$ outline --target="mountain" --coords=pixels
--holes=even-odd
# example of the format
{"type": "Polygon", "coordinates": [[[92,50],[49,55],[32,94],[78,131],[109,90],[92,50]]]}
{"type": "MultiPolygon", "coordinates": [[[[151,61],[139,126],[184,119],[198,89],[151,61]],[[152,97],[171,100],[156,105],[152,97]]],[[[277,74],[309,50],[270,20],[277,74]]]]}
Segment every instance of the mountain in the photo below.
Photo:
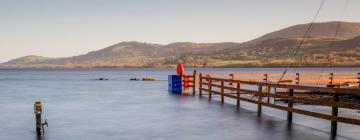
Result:
{"type": "Polygon", "coordinates": [[[0,65],[1,68],[79,68],[102,67],[175,67],[178,62],[184,63],[188,67],[282,67],[289,65],[301,67],[344,66],[360,66],[360,23],[342,22],[336,39],[334,39],[334,34],[339,22],[325,22],[323,23],[315,23],[309,36],[305,40],[302,46],[294,53],[305,31],[309,24],[296,25],[264,35],[256,39],[243,43],[224,42],[220,43],[204,43],[178,42],[165,45],[138,42],[134,41],[130,42],[122,42],[97,51],[90,52],[86,54],[72,57],[60,58],[48,58],[34,55],[23,57],[9,61],[0,65]]]}
{"type": "Polygon", "coordinates": [[[11,65],[21,65],[34,64],[44,62],[48,60],[50,60],[50,58],[39,56],[34,55],[31,55],[23,57],[16,59],[12,60],[4,64],[11,65]]]}
{"type": "MultiPolygon", "coordinates": [[[[360,23],[345,22],[341,22],[335,21],[337,22],[330,22],[314,23],[308,35],[308,37],[313,38],[333,38],[336,31],[339,26],[338,33],[336,37],[336,38],[343,39],[350,39],[360,35],[360,23]]],[[[301,24],[292,26],[281,30],[266,34],[258,38],[251,41],[249,42],[254,43],[255,43],[274,38],[300,38],[304,37],[305,31],[309,28],[310,24],[306,24],[301,24]]]]}
{"type": "Polygon", "coordinates": [[[201,43],[181,42],[173,43],[166,45],[152,44],[148,43],[144,43],[134,41],[130,42],[122,42],[97,51],[90,52],[86,54],[72,57],[64,58],[48,58],[37,56],[29,56],[23,57],[9,61],[0,65],[0,67],[11,68],[22,68],[57,67],[124,67],[171,67],[177,63],[179,57],[185,54],[200,53],[208,52],[212,51],[221,50],[233,47],[237,48],[241,48],[241,44],[237,43],[223,42],[225,43],[201,43]],[[161,62],[167,63],[163,65],[161,62]]]}

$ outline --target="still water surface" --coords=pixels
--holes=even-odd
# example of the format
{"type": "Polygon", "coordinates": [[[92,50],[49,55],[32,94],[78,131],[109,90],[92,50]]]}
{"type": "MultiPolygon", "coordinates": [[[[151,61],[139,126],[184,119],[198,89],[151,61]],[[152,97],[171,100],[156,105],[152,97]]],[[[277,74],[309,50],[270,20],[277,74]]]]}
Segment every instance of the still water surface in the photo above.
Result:
{"type": "MultiPolygon", "coordinates": [[[[176,73],[173,69],[77,69],[73,70],[0,70],[0,140],[36,140],[34,125],[33,102],[40,99],[43,103],[43,117],[48,120],[49,126],[43,139],[48,140],[164,140],[172,139],[181,140],[197,140],[201,139],[212,140],[233,140],[237,139],[246,140],[273,140],[329,139],[330,122],[319,119],[298,115],[294,115],[294,123],[293,127],[288,127],[286,121],[286,112],[265,108],[261,117],[257,117],[255,105],[241,103],[242,109],[235,109],[235,101],[229,100],[223,105],[217,100],[208,101],[206,97],[180,96],[172,95],[167,92],[167,75],[176,73]],[[127,81],[132,77],[144,77],[146,76],[156,77],[157,81],[127,81]],[[100,77],[108,77],[110,81],[101,81],[93,80],[100,77]]],[[[222,73],[259,73],[272,72],[281,73],[283,69],[200,69],[201,72],[222,73]]],[[[360,139],[360,126],[339,124],[339,139],[360,139]]],[[[341,68],[339,69],[327,69],[324,71],[359,71],[359,68],[341,68]]],[[[321,69],[314,69],[297,69],[298,72],[306,71],[321,72],[321,69]]]]}

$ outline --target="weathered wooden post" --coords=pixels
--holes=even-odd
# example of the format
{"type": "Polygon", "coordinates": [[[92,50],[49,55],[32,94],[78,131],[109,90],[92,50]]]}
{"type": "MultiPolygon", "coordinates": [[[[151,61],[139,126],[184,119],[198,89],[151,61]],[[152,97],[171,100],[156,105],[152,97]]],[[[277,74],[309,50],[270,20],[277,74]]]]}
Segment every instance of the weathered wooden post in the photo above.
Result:
{"type": "Polygon", "coordinates": [[[240,105],[240,98],[239,100],[240,96],[240,82],[237,82],[237,89],[236,87],[237,91],[236,94],[237,92],[237,106],[239,109],[240,105]]]}
{"type": "Polygon", "coordinates": [[[334,79],[334,73],[330,73],[330,75],[329,80],[330,78],[329,85],[331,87],[333,87],[334,79]]]}
{"type": "MultiPolygon", "coordinates": [[[[231,85],[232,89],[234,88],[234,84],[235,76],[234,74],[230,74],[231,78],[231,85]]],[[[233,89],[232,91],[231,89],[231,93],[233,93],[233,89]]]]}
{"type": "Polygon", "coordinates": [[[208,90],[209,98],[210,101],[211,99],[212,94],[211,96],[212,93],[212,81],[210,77],[209,76],[208,88],[209,92],[208,90]]]}
{"type": "Polygon", "coordinates": [[[221,103],[224,103],[224,81],[221,81],[221,103]]]}
{"type": "Polygon", "coordinates": [[[41,123],[42,117],[41,119],[42,111],[42,106],[41,101],[36,101],[34,104],[34,110],[36,125],[36,132],[38,136],[41,136],[42,132],[42,121],[41,123]]]}
{"type": "Polygon", "coordinates": [[[359,87],[360,89],[360,73],[357,73],[358,77],[358,81],[359,87]]]}
{"type": "Polygon", "coordinates": [[[258,85],[258,109],[257,107],[258,116],[260,116],[262,111],[262,104],[261,106],[262,100],[262,85],[260,82],[258,85]]]}
{"type": "Polygon", "coordinates": [[[42,135],[43,134],[45,134],[45,131],[44,127],[45,125],[48,126],[48,123],[46,119],[45,118],[45,122],[43,124],[42,121],[42,106],[41,101],[35,101],[34,106],[35,121],[36,127],[36,132],[38,137],[42,135]]]}
{"type": "MultiPolygon", "coordinates": [[[[267,99],[267,103],[270,103],[270,88],[267,84],[266,87],[266,91],[267,99]]],[[[268,74],[264,74],[265,78],[263,79],[265,83],[268,83],[268,74]]]]}
{"type": "MultiPolygon", "coordinates": [[[[338,108],[336,103],[339,101],[339,97],[337,93],[334,93],[333,96],[333,100],[334,104],[332,106],[332,115],[333,117],[337,117],[338,115],[338,108]]],[[[337,132],[337,122],[336,120],[332,120],[331,123],[331,134],[332,136],[336,136],[337,132]]]]}
{"type": "Polygon", "coordinates": [[[199,75],[199,96],[202,96],[202,82],[203,80],[201,72],[199,75]]]}
{"type": "MultiPolygon", "coordinates": [[[[290,101],[288,98],[288,107],[291,108],[293,107],[293,104],[294,102],[292,97],[294,96],[294,89],[289,89],[289,96],[288,97],[292,99],[290,101]]],[[[292,122],[293,115],[292,111],[288,111],[287,118],[288,124],[291,124],[292,122]]]]}
{"type": "Polygon", "coordinates": [[[296,77],[295,80],[296,78],[296,83],[295,84],[299,86],[300,84],[300,73],[296,73],[296,77]]]}
{"type": "Polygon", "coordinates": [[[196,91],[196,70],[194,70],[193,75],[193,83],[192,81],[193,85],[193,95],[195,95],[196,91]]]}

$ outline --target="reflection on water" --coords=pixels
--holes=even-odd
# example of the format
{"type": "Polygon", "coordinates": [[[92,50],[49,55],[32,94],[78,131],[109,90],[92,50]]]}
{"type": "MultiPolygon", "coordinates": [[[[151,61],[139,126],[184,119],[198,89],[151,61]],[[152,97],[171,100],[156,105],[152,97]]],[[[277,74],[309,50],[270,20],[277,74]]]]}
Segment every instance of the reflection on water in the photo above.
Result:
{"type": "MultiPolygon", "coordinates": [[[[168,69],[150,70],[110,69],[95,70],[0,70],[0,125],[0,140],[17,140],[38,139],[35,134],[35,126],[33,110],[33,104],[36,99],[41,99],[43,103],[43,118],[48,118],[49,126],[46,130],[46,135],[41,139],[50,140],[110,140],[127,139],[132,140],[171,139],[188,140],[199,139],[216,140],[220,139],[229,140],[239,139],[244,140],[261,140],[265,139],[290,140],[314,139],[318,140],[329,139],[330,123],[324,120],[294,114],[294,123],[291,127],[287,124],[285,112],[264,107],[262,115],[258,118],[255,105],[242,103],[240,109],[236,108],[234,100],[226,100],[226,104],[221,104],[215,96],[210,102],[206,97],[182,96],[167,94],[167,75],[176,72],[168,69]],[[151,76],[161,80],[152,82],[134,81],[127,81],[132,77],[144,77],[151,76]],[[91,80],[103,76],[109,77],[110,81],[101,81],[91,80]]],[[[338,139],[357,139],[360,135],[360,128],[356,126],[340,124],[338,139]]],[[[262,71],[262,69],[202,69],[201,71],[208,71],[220,73],[233,73],[262,71]]],[[[282,69],[269,69],[275,72],[281,72],[282,69]]],[[[315,69],[306,69],[303,71],[310,71],[315,69]]]]}

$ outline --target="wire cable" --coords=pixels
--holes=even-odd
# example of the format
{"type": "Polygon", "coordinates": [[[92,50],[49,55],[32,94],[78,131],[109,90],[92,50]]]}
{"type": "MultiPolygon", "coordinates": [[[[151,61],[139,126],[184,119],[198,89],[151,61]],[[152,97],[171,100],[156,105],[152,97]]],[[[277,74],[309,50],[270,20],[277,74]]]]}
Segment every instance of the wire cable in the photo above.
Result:
{"type": "MultiPolygon", "coordinates": [[[[318,9],[317,10],[317,11],[311,22],[306,30],[306,32],[305,32],[303,37],[297,46],[296,46],[293,56],[295,58],[300,48],[303,44],[308,36],[314,24],[314,23],[318,17],[319,14],[323,6],[326,1],[327,0],[322,0],[322,1],[318,9]]],[[[284,76],[287,72],[290,67],[290,64],[288,64],[281,76],[278,82],[278,83],[282,80],[284,76]]]]}
{"type": "MultiPolygon", "coordinates": [[[[349,0],[346,0],[344,7],[342,10],[341,17],[340,15],[340,20],[336,27],[335,34],[334,32],[333,40],[330,42],[329,47],[329,52],[327,57],[327,64],[328,62],[330,67],[331,66],[331,62],[333,59],[334,58],[330,58],[331,52],[337,41],[336,39],[338,35],[341,28],[342,22],[344,16],[349,3],[349,0]]],[[[318,78],[316,85],[317,86],[319,85],[320,79],[321,78],[323,73],[324,73],[325,67],[326,62],[325,64],[324,62],[322,65],[321,73],[319,77],[318,78]]]]}

